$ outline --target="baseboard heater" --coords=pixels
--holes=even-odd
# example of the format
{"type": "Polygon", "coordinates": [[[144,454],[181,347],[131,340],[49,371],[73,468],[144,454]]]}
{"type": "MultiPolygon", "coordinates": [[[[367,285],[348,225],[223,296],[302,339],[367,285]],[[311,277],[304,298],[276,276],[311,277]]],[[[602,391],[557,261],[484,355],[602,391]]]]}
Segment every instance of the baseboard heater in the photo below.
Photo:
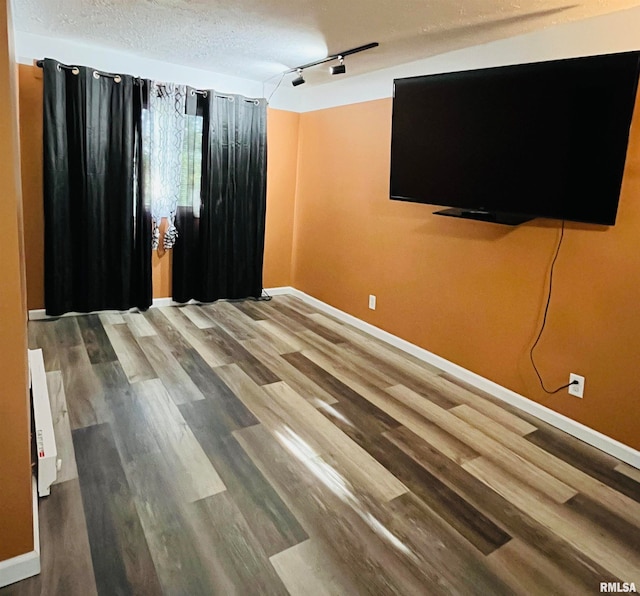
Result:
{"type": "Polygon", "coordinates": [[[31,385],[31,394],[33,413],[33,430],[34,436],[37,485],[38,495],[41,497],[50,495],[50,487],[56,479],[58,470],[61,462],[58,462],[51,408],[47,385],[46,375],[42,350],[29,350],[28,354],[31,385]]]}

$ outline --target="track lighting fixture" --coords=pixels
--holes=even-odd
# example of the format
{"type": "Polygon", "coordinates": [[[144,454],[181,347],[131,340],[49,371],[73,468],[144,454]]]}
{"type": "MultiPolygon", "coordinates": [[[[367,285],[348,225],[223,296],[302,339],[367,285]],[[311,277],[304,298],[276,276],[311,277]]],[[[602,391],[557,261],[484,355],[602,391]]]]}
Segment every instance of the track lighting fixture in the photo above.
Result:
{"type": "Polygon", "coordinates": [[[294,87],[305,83],[305,81],[303,77],[303,72],[302,68],[297,68],[296,71],[298,75],[295,79],[293,79],[292,84],[294,87]]]}
{"type": "Polygon", "coordinates": [[[339,64],[334,66],[330,66],[330,71],[332,75],[344,74],[346,71],[346,65],[345,67],[343,56],[339,55],[341,56],[338,56],[339,64]]]}
{"type": "Polygon", "coordinates": [[[344,63],[344,58],[345,56],[357,53],[377,47],[379,45],[376,41],[368,44],[330,55],[325,58],[306,64],[293,68],[285,72],[284,74],[297,73],[298,76],[292,80],[292,86],[298,86],[306,82],[303,77],[303,70],[334,60],[338,60],[339,64],[331,67],[330,71],[332,75],[342,74],[346,73],[346,67],[344,63]]]}

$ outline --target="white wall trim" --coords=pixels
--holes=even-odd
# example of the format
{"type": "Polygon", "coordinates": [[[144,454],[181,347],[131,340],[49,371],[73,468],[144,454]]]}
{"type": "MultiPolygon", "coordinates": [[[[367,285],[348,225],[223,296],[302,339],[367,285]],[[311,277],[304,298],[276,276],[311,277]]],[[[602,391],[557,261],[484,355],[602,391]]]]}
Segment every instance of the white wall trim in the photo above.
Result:
{"type": "Polygon", "coordinates": [[[290,286],[284,286],[282,287],[278,287],[265,289],[265,292],[272,296],[284,295],[293,294],[299,291],[290,286]]]}
{"type": "Polygon", "coordinates": [[[542,420],[563,431],[635,467],[640,469],[640,452],[622,443],[546,407],[437,355],[323,302],[295,288],[291,288],[291,293],[305,302],[328,314],[393,346],[450,374],[474,387],[542,420]]]}
{"type": "MultiPolygon", "coordinates": [[[[174,302],[171,297],[167,297],[163,298],[158,298],[153,300],[152,307],[155,308],[170,306],[178,304],[179,303],[174,302]]],[[[191,301],[192,304],[195,301],[191,301]]]]}
{"type": "Polygon", "coordinates": [[[39,574],[41,569],[40,560],[40,547],[37,486],[34,478],[32,482],[33,508],[33,539],[34,547],[33,551],[20,555],[4,561],[0,561],[0,588],[22,580],[39,574]]]}

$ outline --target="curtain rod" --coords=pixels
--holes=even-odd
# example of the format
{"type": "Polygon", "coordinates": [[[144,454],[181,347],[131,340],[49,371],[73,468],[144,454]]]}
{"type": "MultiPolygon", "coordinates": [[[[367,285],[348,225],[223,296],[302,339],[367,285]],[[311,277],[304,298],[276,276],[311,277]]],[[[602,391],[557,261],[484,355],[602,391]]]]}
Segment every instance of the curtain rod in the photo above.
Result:
{"type": "MultiPolygon", "coordinates": [[[[99,76],[103,76],[111,78],[118,84],[121,80],[121,75],[107,72],[101,71],[97,69],[92,69],[95,78],[99,78],[99,76]]],[[[75,75],[79,74],[79,67],[74,65],[68,65],[58,62],[57,63],[58,70],[63,68],[71,71],[75,75]]],[[[35,63],[37,67],[42,68],[44,67],[44,60],[37,60],[35,63]]]]}
{"type": "MultiPolygon", "coordinates": [[[[104,72],[94,69],[94,73],[98,73],[100,75],[114,78],[115,82],[120,82],[121,78],[120,75],[104,72]]],[[[75,74],[79,74],[79,68],[76,66],[63,64],[58,62],[59,67],[71,70],[75,74]]],[[[208,90],[191,89],[192,93],[200,95],[206,98],[208,94],[208,90]]],[[[35,62],[36,66],[40,68],[44,68],[44,60],[40,59],[35,62]]],[[[215,97],[230,99],[232,99],[232,96],[221,94],[214,94],[215,97]]],[[[258,104],[260,100],[249,98],[245,98],[246,103],[247,102],[258,104]]]]}

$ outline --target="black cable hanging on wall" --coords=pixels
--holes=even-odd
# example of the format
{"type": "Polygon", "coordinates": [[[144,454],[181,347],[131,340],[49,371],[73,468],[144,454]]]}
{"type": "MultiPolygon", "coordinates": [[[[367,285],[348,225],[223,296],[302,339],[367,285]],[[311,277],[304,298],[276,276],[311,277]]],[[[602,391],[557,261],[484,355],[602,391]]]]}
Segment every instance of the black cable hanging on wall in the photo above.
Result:
{"type": "Polygon", "coordinates": [[[552,390],[547,389],[535,362],[534,357],[534,351],[538,344],[541,338],[546,325],[547,319],[552,293],[554,269],[557,261],[564,237],[565,225],[565,220],[562,220],[561,231],[559,239],[551,265],[549,277],[548,292],[541,326],[538,334],[530,350],[530,359],[535,372],[538,378],[541,388],[548,394],[555,394],[562,390],[567,388],[572,385],[577,384],[577,381],[573,381],[567,384],[561,386],[556,389],[552,390]]]}

